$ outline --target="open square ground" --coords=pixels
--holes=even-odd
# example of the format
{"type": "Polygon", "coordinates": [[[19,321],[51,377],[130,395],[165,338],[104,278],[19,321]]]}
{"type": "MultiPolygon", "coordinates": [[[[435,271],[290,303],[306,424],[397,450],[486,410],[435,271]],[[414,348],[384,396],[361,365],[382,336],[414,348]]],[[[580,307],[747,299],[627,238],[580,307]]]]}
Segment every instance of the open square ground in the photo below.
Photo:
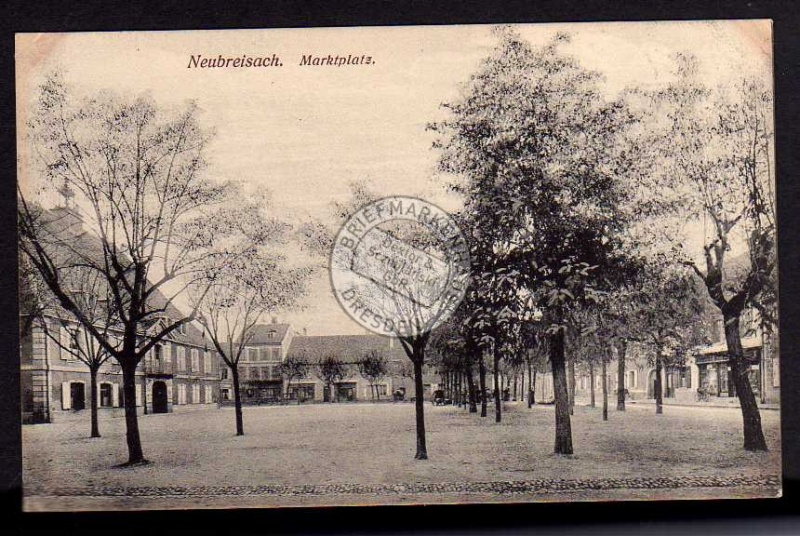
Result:
{"type": "Polygon", "coordinates": [[[577,405],[573,419],[574,457],[553,456],[554,418],[552,407],[507,403],[502,423],[495,423],[492,411],[487,419],[453,407],[425,407],[429,460],[415,460],[414,408],[412,404],[328,404],[244,408],[245,436],[236,437],[232,408],[140,416],[142,439],[149,465],[130,468],[115,467],[126,459],[124,418],[101,420],[102,439],[89,439],[89,419],[23,427],[24,492],[26,509],[103,509],[115,504],[131,508],[279,506],[334,504],[376,504],[406,502],[529,501],[775,496],[780,493],[780,447],[778,411],[761,412],[770,452],[753,453],[742,450],[741,415],[736,409],[665,408],[665,415],[655,415],[653,406],[631,405],[625,413],[610,410],[610,421],[602,422],[600,409],[577,405]]]}

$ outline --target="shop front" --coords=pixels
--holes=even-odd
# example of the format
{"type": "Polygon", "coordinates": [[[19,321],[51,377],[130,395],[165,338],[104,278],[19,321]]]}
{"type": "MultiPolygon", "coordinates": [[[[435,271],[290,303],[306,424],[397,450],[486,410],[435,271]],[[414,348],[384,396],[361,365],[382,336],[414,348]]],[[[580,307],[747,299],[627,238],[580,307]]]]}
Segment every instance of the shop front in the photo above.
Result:
{"type": "MultiPolygon", "coordinates": [[[[699,388],[703,395],[715,397],[736,397],[736,391],[727,355],[723,353],[716,353],[696,356],[696,363],[699,374],[699,388]]],[[[752,349],[744,351],[749,368],[748,372],[752,390],[757,397],[760,393],[761,362],[759,349],[752,349]]]]}

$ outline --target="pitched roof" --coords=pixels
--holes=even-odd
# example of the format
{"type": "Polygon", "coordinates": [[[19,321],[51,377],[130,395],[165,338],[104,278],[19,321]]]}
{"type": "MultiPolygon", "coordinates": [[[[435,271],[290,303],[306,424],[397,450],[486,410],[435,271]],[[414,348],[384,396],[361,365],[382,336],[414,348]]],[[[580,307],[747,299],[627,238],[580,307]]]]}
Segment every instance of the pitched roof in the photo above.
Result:
{"type": "Polygon", "coordinates": [[[346,362],[354,362],[362,358],[369,350],[374,350],[383,354],[388,361],[396,361],[408,359],[399,341],[392,341],[390,349],[390,338],[377,335],[335,335],[333,336],[295,336],[292,340],[287,355],[292,356],[302,356],[311,362],[317,362],[329,355],[333,355],[346,362]]]}
{"type": "MultiPolygon", "coordinates": [[[[42,212],[42,221],[44,226],[57,237],[56,244],[60,240],[71,242],[68,249],[63,246],[59,248],[77,260],[81,257],[101,259],[104,254],[100,238],[83,228],[82,219],[79,213],[73,209],[57,207],[42,212]]],[[[154,309],[164,308],[164,312],[145,323],[145,328],[150,327],[158,323],[161,317],[166,317],[172,322],[186,317],[159,289],[155,289],[148,299],[148,306],[154,309]]],[[[201,329],[191,323],[187,323],[183,333],[173,330],[167,337],[171,341],[199,346],[203,346],[207,342],[201,329]]],[[[66,312],[56,301],[52,300],[46,313],[51,316],[71,317],[71,313],[66,312]]],[[[20,281],[21,286],[26,287],[30,286],[30,281],[20,281]]],[[[68,272],[65,278],[77,278],[76,274],[68,272]]]]}
{"type": "Polygon", "coordinates": [[[285,339],[290,327],[289,324],[281,323],[273,323],[269,324],[260,324],[253,327],[252,336],[248,344],[280,343],[285,339]],[[275,332],[272,338],[269,337],[270,332],[275,332]]]}

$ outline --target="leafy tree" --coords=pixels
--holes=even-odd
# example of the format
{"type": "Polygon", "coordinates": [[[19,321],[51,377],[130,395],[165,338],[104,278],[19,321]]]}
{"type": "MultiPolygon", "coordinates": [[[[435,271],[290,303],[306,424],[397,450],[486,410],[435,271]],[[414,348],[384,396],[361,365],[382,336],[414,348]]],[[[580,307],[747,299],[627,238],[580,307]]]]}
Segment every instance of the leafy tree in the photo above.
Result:
{"type": "Polygon", "coordinates": [[[585,69],[558,48],[565,35],[542,48],[533,48],[511,31],[502,30],[499,45],[471,77],[463,99],[446,105],[451,117],[431,127],[441,135],[435,146],[441,150],[440,170],[463,177],[453,188],[464,196],[467,210],[486,223],[476,226],[481,232],[490,231],[493,256],[500,260],[496,263],[517,272],[513,277],[530,293],[532,305],[541,312],[543,322],[548,326],[548,346],[554,379],[556,431],[555,453],[573,453],[565,363],[564,335],[567,308],[574,302],[592,301],[596,291],[628,276],[630,260],[623,233],[633,213],[625,208],[631,197],[624,180],[630,157],[621,136],[633,120],[623,101],[608,102],[598,89],[598,75],[585,69]]]}
{"type": "Polygon", "coordinates": [[[691,349],[705,342],[701,329],[705,298],[699,283],[694,274],[688,272],[684,269],[668,266],[666,267],[650,267],[640,278],[634,303],[635,317],[631,320],[640,335],[640,342],[651,349],[649,355],[652,363],[655,367],[655,384],[656,414],[663,414],[663,396],[662,373],[665,367],[672,365],[681,366],[686,355],[691,349]]]}
{"type": "Polygon", "coordinates": [[[197,121],[197,106],[191,102],[175,113],[163,111],[148,96],[129,99],[107,92],[85,99],[74,98],[56,75],[42,84],[27,127],[32,155],[19,186],[18,222],[21,250],[63,309],[69,312],[122,367],[128,464],[145,463],[138,426],[135,401],[135,371],[142,358],[167,335],[195,317],[196,309],[181,318],[169,318],[165,314],[189,285],[204,277],[206,265],[222,266],[249,249],[259,237],[248,237],[241,225],[249,216],[239,209],[236,193],[230,184],[214,182],[205,176],[205,151],[209,136],[197,121]],[[120,344],[95,325],[87,308],[69,291],[72,274],[85,271],[96,275],[106,288],[122,339],[120,344]],[[69,210],[60,215],[70,217],[58,223],[56,213],[39,205],[61,193],[69,210]]]}
{"type": "Polygon", "coordinates": [[[286,399],[288,400],[289,396],[289,389],[292,381],[302,379],[307,377],[311,369],[311,365],[308,361],[306,356],[301,354],[302,355],[289,355],[282,362],[280,366],[280,372],[281,376],[287,383],[286,399]]]}
{"type": "Polygon", "coordinates": [[[347,366],[339,358],[332,354],[328,354],[316,365],[315,372],[318,378],[323,382],[329,393],[329,402],[333,403],[336,397],[335,388],[335,383],[340,381],[348,376],[347,366]]]}
{"type": "MultiPolygon", "coordinates": [[[[388,372],[388,367],[386,359],[384,355],[375,350],[368,350],[365,354],[357,363],[360,375],[367,380],[370,386],[370,390],[373,402],[375,400],[376,392],[376,385],[381,379],[385,377],[388,372]]],[[[378,400],[380,400],[380,393],[378,393],[378,400]]]]}
{"type": "Polygon", "coordinates": [[[671,238],[681,258],[702,280],[712,301],[722,314],[731,371],[743,418],[744,449],[756,451],[767,449],[755,396],[749,381],[749,369],[740,340],[740,322],[742,311],[751,307],[758,310],[767,324],[775,324],[776,271],[773,124],[773,100],[771,90],[759,79],[745,79],[732,90],[712,90],[698,81],[699,65],[694,57],[683,55],[678,58],[677,80],[664,90],[653,94],[645,102],[650,113],[650,145],[659,161],[652,174],[653,193],[671,201],[672,215],[680,222],[689,221],[704,228],[703,245],[694,250],[679,234],[671,238]],[[741,252],[742,264],[730,262],[736,251],[741,252]]]}

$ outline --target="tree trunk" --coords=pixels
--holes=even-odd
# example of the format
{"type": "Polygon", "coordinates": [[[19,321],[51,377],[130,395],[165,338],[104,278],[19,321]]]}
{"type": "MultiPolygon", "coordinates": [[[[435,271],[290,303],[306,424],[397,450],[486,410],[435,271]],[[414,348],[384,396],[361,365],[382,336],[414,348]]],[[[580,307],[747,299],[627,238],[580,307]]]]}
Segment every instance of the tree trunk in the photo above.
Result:
{"type": "Polygon", "coordinates": [[[517,400],[517,386],[519,378],[517,373],[516,370],[513,376],[513,389],[512,396],[513,400],[517,400]]]}
{"type": "Polygon", "coordinates": [[[743,418],[744,449],[750,451],[768,451],[762,428],[760,414],[749,378],[749,374],[739,333],[739,325],[740,315],[730,315],[724,318],[725,334],[731,370],[736,393],[739,400],[743,418]]]}
{"type": "Polygon", "coordinates": [[[617,411],[625,411],[625,390],[626,360],[627,341],[622,340],[618,348],[618,378],[617,401],[617,411]]]}
{"type": "MultiPolygon", "coordinates": [[[[662,361],[661,356],[656,354],[655,370],[654,393],[656,404],[656,414],[663,414],[663,391],[661,375],[662,369],[662,361]]],[[[656,351],[660,353],[660,349],[656,351]]]]}
{"type": "Polygon", "coordinates": [[[480,417],[487,417],[486,382],[486,367],[484,357],[481,352],[479,363],[479,381],[481,404],[481,412],[480,417]]]}
{"type": "Polygon", "coordinates": [[[495,422],[501,422],[502,418],[502,405],[500,387],[499,383],[500,377],[499,365],[500,361],[500,353],[496,343],[493,347],[493,361],[494,367],[493,382],[494,390],[495,412],[495,422]]]}
{"type": "Polygon", "coordinates": [[[606,421],[608,420],[608,386],[607,363],[605,357],[602,360],[602,393],[603,399],[602,412],[603,420],[606,421]]]}
{"type": "Polygon", "coordinates": [[[574,415],[575,393],[575,370],[574,359],[570,359],[568,363],[569,375],[568,383],[569,411],[570,415],[574,415]]]}
{"type": "Polygon", "coordinates": [[[466,377],[467,383],[469,402],[469,413],[477,413],[476,396],[476,392],[472,366],[470,365],[468,368],[466,377]]]}
{"type": "Polygon", "coordinates": [[[595,385],[594,366],[592,360],[589,363],[590,388],[590,405],[593,409],[596,406],[595,401],[596,403],[595,396],[595,385]]]}
{"type": "Polygon", "coordinates": [[[570,409],[564,349],[564,331],[560,329],[555,333],[551,335],[549,351],[552,368],[554,386],[555,408],[555,418],[556,432],[554,453],[559,454],[572,455],[573,451],[570,416],[570,409]]]}
{"type": "MultiPolygon", "coordinates": [[[[128,359],[122,368],[123,374],[123,386],[126,428],[126,439],[129,457],[127,464],[131,465],[136,464],[146,463],[143,453],[138,424],[138,417],[136,407],[136,392],[135,373],[137,363],[132,359],[128,359]]],[[[145,399],[143,396],[143,403],[145,399]]]]}
{"type": "Polygon", "coordinates": [[[530,359],[527,364],[528,368],[528,398],[527,396],[528,404],[528,408],[531,408],[534,403],[535,403],[533,394],[534,390],[534,377],[532,371],[532,364],[530,359]]]}
{"type": "Polygon", "coordinates": [[[413,363],[414,367],[415,397],[417,449],[415,459],[422,460],[428,459],[425,434],[424,411],[424,392],[422,366],[422,356],[417,356],[413,363]]]}
{"type": "Polygon", "coordinates": [[[97,438],[101,437],[99,430],[98,413],[98,403],[97,381],[98,367],[94,366],[90,366],[90,377],[91,385],[90,389],[91,393],[90,397],[91,401],[90,415],[91,421],[91,429],[90,438],[97,438]]]}
{"type": "Polygon", "coordinates": [[[235,415],[236,431],[236,435],[240,436],[244,435],[243,426],[242,404],[241,402],[239,373],[238,366],[231,367],[234,395],[235,415]]]}

